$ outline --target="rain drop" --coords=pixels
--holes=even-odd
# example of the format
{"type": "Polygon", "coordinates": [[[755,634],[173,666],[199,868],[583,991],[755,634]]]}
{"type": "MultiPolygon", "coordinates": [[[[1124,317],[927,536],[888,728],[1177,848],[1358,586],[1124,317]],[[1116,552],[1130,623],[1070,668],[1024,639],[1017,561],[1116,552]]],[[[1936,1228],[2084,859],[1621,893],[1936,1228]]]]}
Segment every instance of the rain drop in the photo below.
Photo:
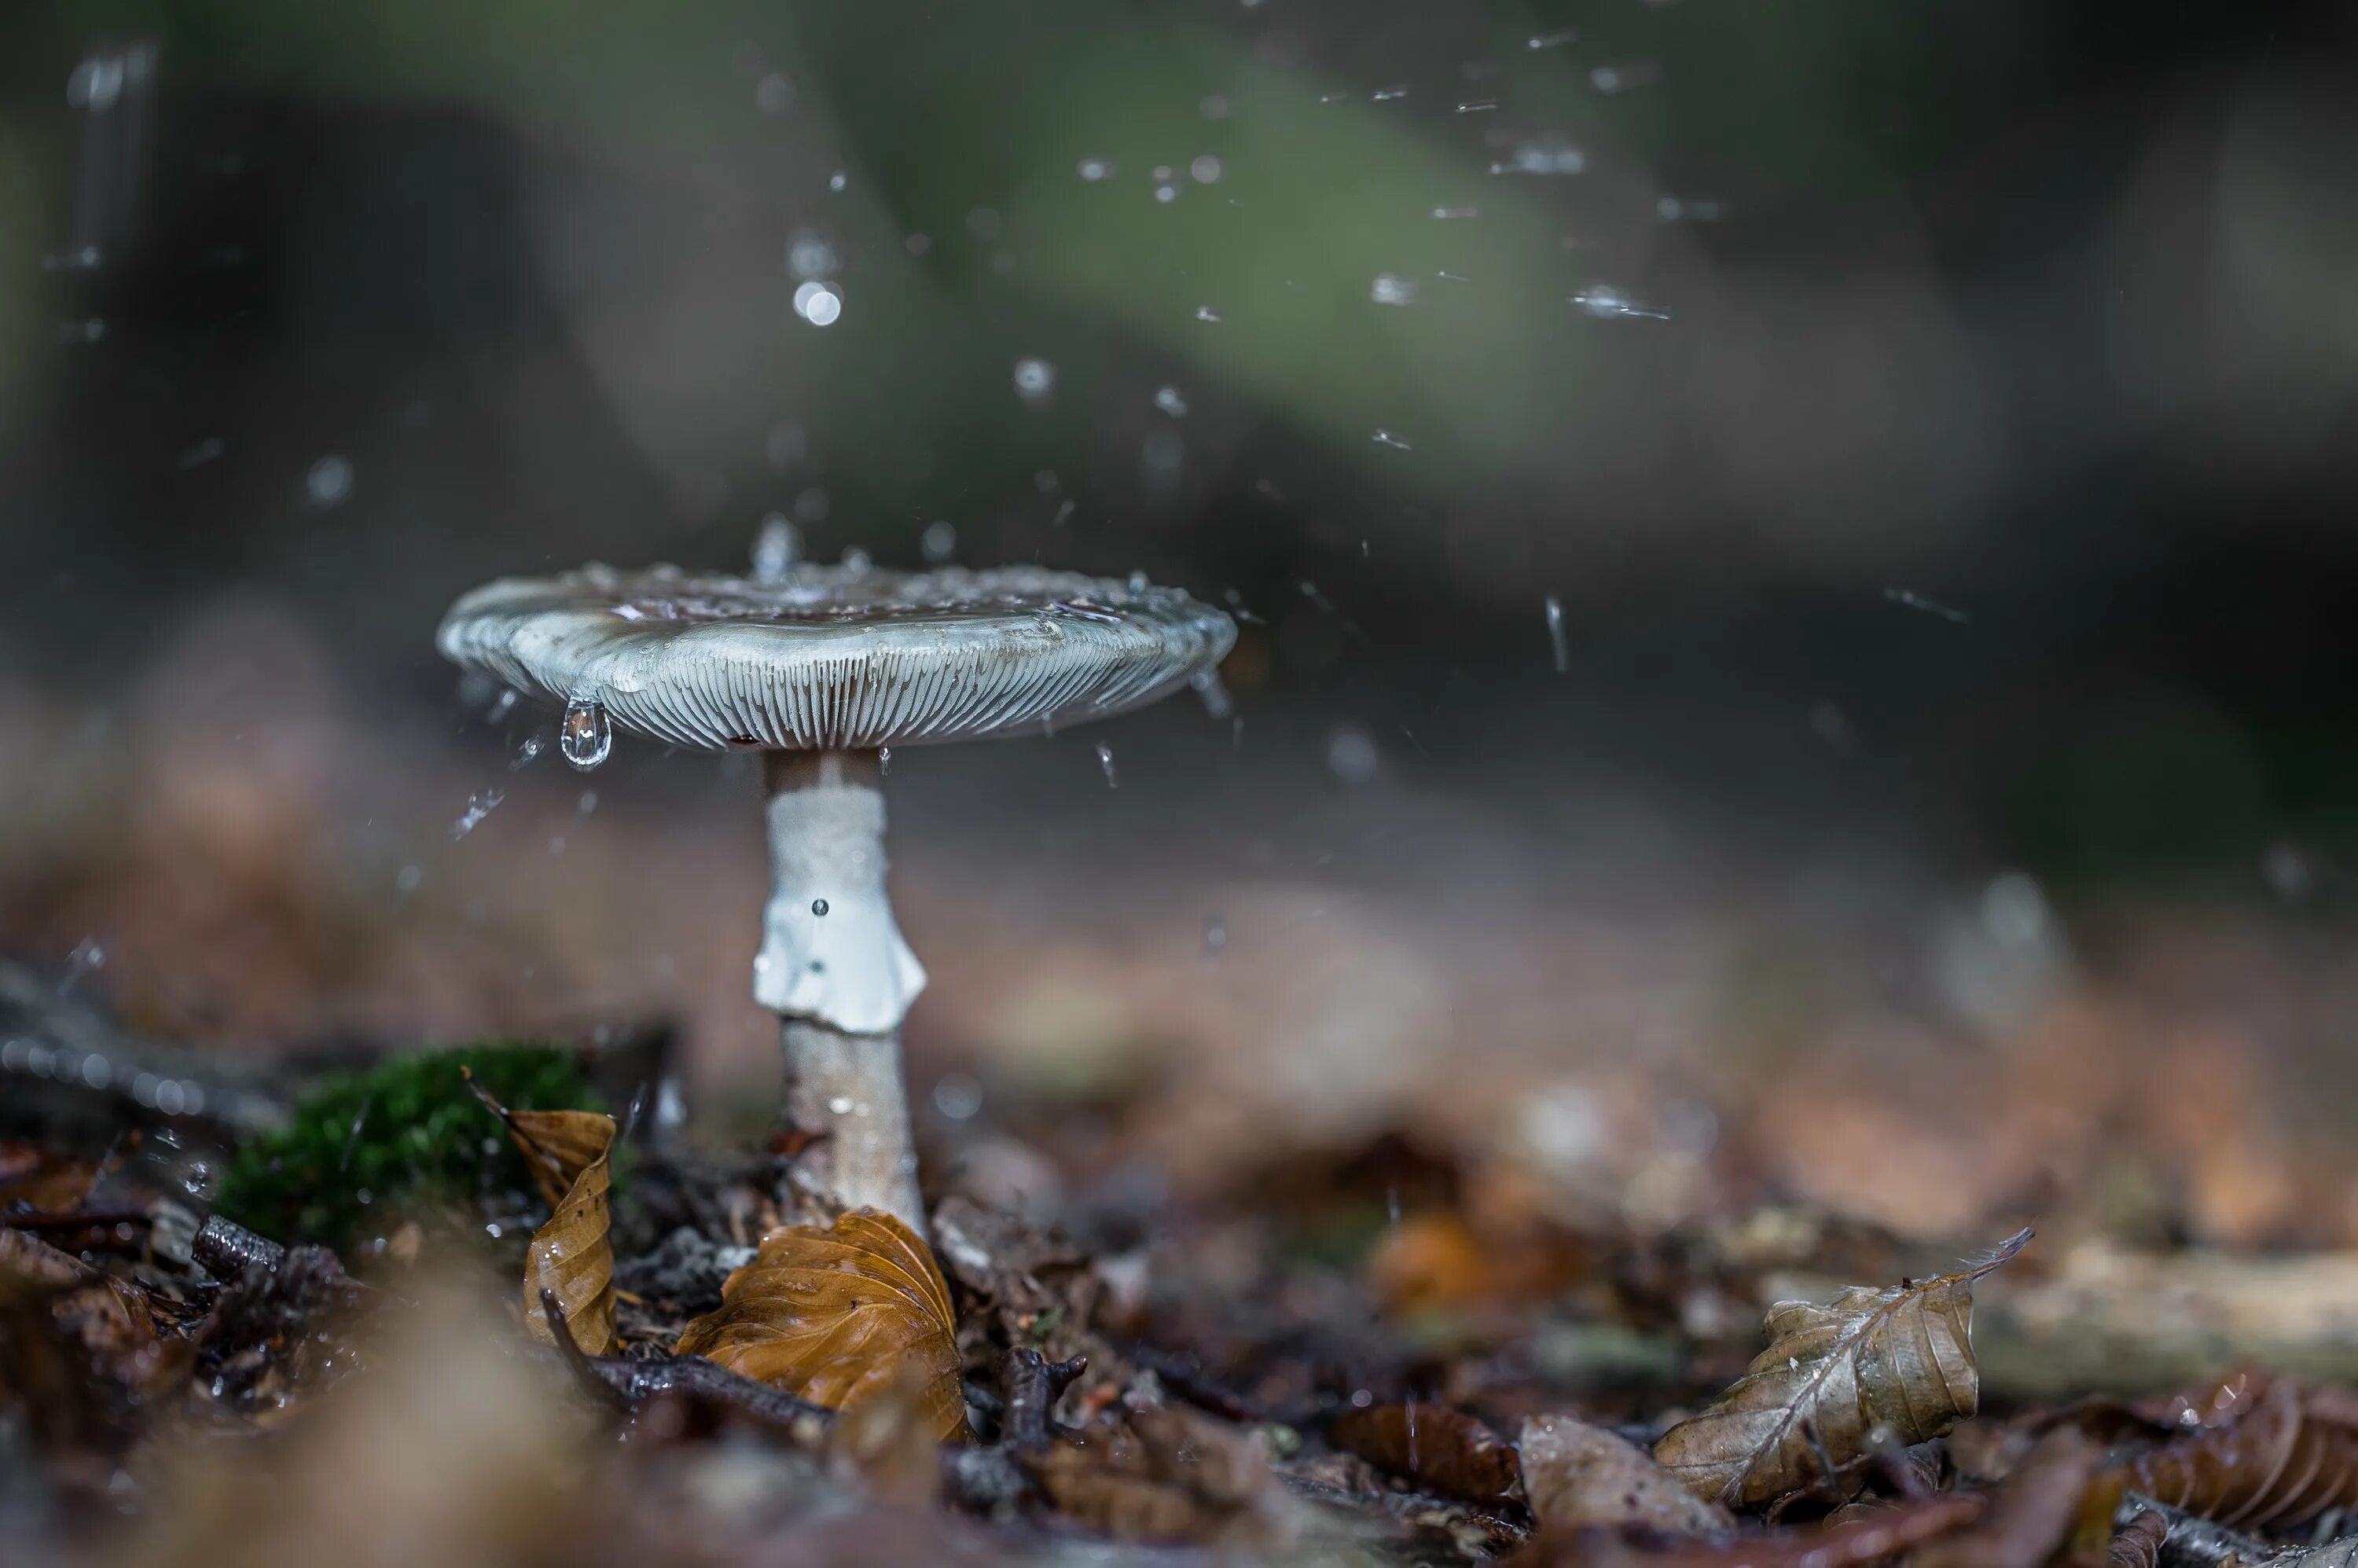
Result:
{"type": "Polygon", "coordinates": [[[1412,449],[1412,444],[1407,440],[1379,427],[1374,433],[1373,439],[1376,443],[1404,451],[1412,449]]]}
{"type": "Polygon", "coordinates": [[[561,750],[567,761],[577,770],[587,771],[596,768],[607,759],[611,748],[611,728],[609,717],[601,703],[577,699],[568,707],[560,732],[561,750]]]}
{"type": "Polygon", "coordinates": [[[1034,357],[1026,357],[1016,362],[1012,377],[1013,388],[1024,402],[1035,406],[1043,405],[1053,394],[1056,373],[1054,365],[1044,360],[1034,357]]]}
{"type": "Polygon", "coordinates": [[[1414,281],[1393,274],[1381,274],[1373,280],[1370,290],[1370,298],[1377,304],[1394,306],[1408,306],[1415,301],[1418,287],[1414,281]]]}
{"type": "Polygon", "coordinates": [[[1183,417],[1187,414],[1189,406],[1183,393],[1174,385],[1164,385],[1158,390],[1154,399],[1155,405],[1161,411],[1173,417],[1183,417]]]}
{"type": "Polygon", "coordinates": [[[766,585],[781,584],[790,577],[797,551],[797,532],[784,514],[773,512],[763,517],[752,555],[753,576],[757,582],[766,585]]]}
{"type": "Polygon", "coordinates": [[[318,459],[307,473],[305,483],[307,498],[314,507],[327,509],[341,504],[349,497],[353,484],[353,468],[349,460],[336,453],[318,459]]]}
{"type": "Polygon", "coordinates": [[[1220,313],[1207,304],[1196,307],[1195,319],[1205,322],[1217,323],[1222,320],[1220,313]]]}
{"type": "Polygon", "coordinates": [[[1096,753],[1108,786],[1110,790],[1119,786],[1118,775],[1111,748],[1108,743],[1101,741],[1096,743],[1096,753]]]}
{"type": "Polygon", "coordinates": [[[1217,669],[1206,669],[1194,676],[1191,683],[1201,700],[1207,716],[1215,721],[1224,720],[1230,717],[1233,707],[1231,697],[1220,678],[1217,669]]]}
{"type": "Polygon", "coordinates": [[[823,917],[828,914],[830,905],[824,897],[813,899],[810,907],[813,916],[823,917]]]}
{"type": "Polygon", "coordinates": [[[946,520],[936,520],[927,525],[921,535],[920,545],[921,553],[927,563],[939,565],[950,561],[955,555],[957,546],[957,531],[955,525],[946,520]]]}
{"type": "Polygon", "coordinates": [[[892,759],[891,748],[885,747],[879,750],[879,767],[881,774],[889,776],[891,772],[892,759]]]}
{"type": "Polygon", "coordinates": [[[1569,666],[1569,654],[1561,601],[1557,596],[1550,595],[1544,599],[1545,617],[1552,645],[1555,670],[1560,674],[1567,673],[1569,666]]]}
{"type": "Polygon", "coordinates": [[[827,283],[814,280],[801,283],[795,291],[792,303],[795,313],[815,326],[827,328],[840,318],[843,297],[835,287],[827,283]]]}

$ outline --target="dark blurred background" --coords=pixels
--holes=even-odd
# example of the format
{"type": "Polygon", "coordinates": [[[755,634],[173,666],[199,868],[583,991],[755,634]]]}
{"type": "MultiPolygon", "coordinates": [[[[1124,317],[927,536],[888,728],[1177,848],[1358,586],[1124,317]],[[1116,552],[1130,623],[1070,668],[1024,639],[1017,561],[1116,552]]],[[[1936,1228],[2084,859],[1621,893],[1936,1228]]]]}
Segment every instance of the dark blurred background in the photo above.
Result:
{"type": "Polygon", "coordinates": [[[603,560],[739,568],[765,517],[790,520],[810,551],[1144,572],[1241,611],[1228,714],[1184,697],[1094,733],[895,758],[893,847],[904,921],[936,982],[910,1024],[917,1072],[1079,1095],[1151,1085],[1146,1149],[1180,1173],[1260,1139],[1344,1137],[1402,1120],[1670,1217],[1709,1200],[1705,1167],[1916,1225],[1956,1224],[2042,1191],[2140,1193],[2196,1228],[2241,1238],[2358,1230],[2338,1129],[2358,1102],[2348,872],[2358,847],[2353,395],[2358,387],[2358,23],[2349,6],[1760,0],[1523,5],[1368,0],[1005,5],[17,0],[0,19],[0,947],[43,960],[155,1033],[264,1051],[673,1018],[710,1094],[774,1072],[746,985],[763,878],[752,773],[631,741],[589,778],[549,755],[554,716],[464,691],[430,641],[447,602],[486,577],[603,560]]]}

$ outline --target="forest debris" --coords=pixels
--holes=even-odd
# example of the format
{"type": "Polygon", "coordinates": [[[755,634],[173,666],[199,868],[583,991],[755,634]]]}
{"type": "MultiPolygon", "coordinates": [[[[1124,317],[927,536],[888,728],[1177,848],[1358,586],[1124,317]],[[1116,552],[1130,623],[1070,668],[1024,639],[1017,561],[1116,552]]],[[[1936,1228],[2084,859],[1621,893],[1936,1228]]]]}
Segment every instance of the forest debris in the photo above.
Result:
{"type": "Polygon", "coordinates": [[[2157,1568],[2159,1551],[2169,1531],[2167,1519],[2158,1510],[2141,1507],[2115,1533],[2107,1552],[2106,1568],[2157,1568]]]}
{"type": "Polygon", "coordinates": [[[785,1226],[765,1237],[754,1261],[730,1276],[721,1307],[687,1324],[677,1344],[680,1355],[702,1355],[730,1369],[831,1409],[843,1410],[892,1387],[904,1361],[915,1361],[926,1373],[925,1408],[936,1439],[963,1440],[968,1434],[961,1369],[946,1283],[924,1241],[892,1216],[858,1211],[845,1214],[831,1229],[785,1226]]]}
{"type": "Polygon", "coordinates": [[[1010,1350],[1005,1368],[1001,1442],[1011,1448],[1029,1449],[1046,1442],[1050,1436],[1051,1412],[1066,1388],[1088,1368],[1085,1357],[1053,1363],[1031,1347],[1019,1346],[1010,1350]]]}
{"type": "Polygon", "coordinates": [[[2123,1483],[2138,1493],[2231,1528],[2274,1531],[2314,1519],[2331,1509],[2358,1507],[2358,1411],[2321,1391],[2307,1391],[2289,1380],[2248,1371],[2225,1379],[2179,1406],[2183,1433],[2115,1467],[2123,1483]]]}
{"type": "Polygon", "coordinates": [[[891,1384],[881,1394],[846,1408],[830,1427],[828,1448],[837,1458],[857,1471],[871,1496],[896,1506],[914,1509],[931,1506],[941,1494],[944,1466],[928,1402],[928,1374],[922,1363],[903,1360],[891,1384]]]}
{"type": "Polygon", "coordinates": [[[1123,1424],[1058,1441],[1024,1461],[1034,1482],[1057,1509],[1077,1522],[1121,1540],[1267,1548],[1292,1530],[1284,1498],[1274,1485],[1266,1437],[1179,1406],[1133,1411],[1123,1424]]]}
{"type": "Polygon", "coordinates": [[[2317,1545],[2286,1552],[2266,1560],[2266,1568],[2352,1568],[2358,1563],[2358,1536],[2344,1536],[2317,1545]]]}
{"type": "Polygon", "coordinates": [[[1843,1521],[1763,1536],[1746,1535],[1723,1544],[1690,1543],[1661,1551],[1641,1550],[1611,1532],[1593,1529],[1571,1532],[1541,1530],[1515,1560],[1518,1568],[1863,1568],[1915,1549],[1972,1523],[1984,1512],[1985,1499],[1972,1495],[1952,1494],[1873,1506],[1843,1521]]]}
{"type": "Polygon", "coordinates": [[[258,1267],[274,1272],[286,1260],[287,1248],[222,1217],[216,1214],[207,1219],[191,1242],[191,1258],[195,1264],[217,1280],[229,1281],[240,1279],[248,1269],[258,1267]]]}
{"type": "Polygon", "coordinates": [[[1516,1451],[1476,1418],[1441,1405],[1412,1402],[1350,1409],[1336,1417],[1327,1430],[1330,1442],[1390,1473],[1413,1479],[1428,1489],[1467,1501],[1491,1503],[1505,1501],[1516,1495],[1522,1476],[1516,1451]]]}
{"type": "Polygon", "coordinates": [[[609,1158],[616,1130],[611,1117],[583,1111],[517,1111],[509,1119],[510,1135],[525,1147],[545,1193],[557,1189],[550,1218],[535,1232],[527,1253],[524,1288],[527,1329],[544,1341],[551,1337],[541,1292],[552,1291],[576,1339],[589,1354],[603,1354],[615,1347],[613,1258],[610,1234],[609,1158]]]}
{"type": "MultiPolygon", "coordinates": [[[[1974,1527],[1931,1542],[1915,1552],[1911,1568],[2035,1568],[2048,1561],[2073,1530],[2101,1457],[2093,1441],[2073,1428],[2061,1427],[2047,1433],[1997,1487],[1988,1513],[1974,1527]]],[[[2101,1518],[2109,1533],[2110,1509],[2101,1518]]]]}
{"type": "Polygon", "coordinates": [[[1978,1383],[1970,1330],[1973,1283],[2013,1258],[2031,1236],[2026,1228],[1967,1270],[1886,1290],[1852,1286],[1827,1304],[1779,1302],[1767,1314],[1769,1346],[1752,1361],[1744,1376],[1706,1410],[1671,1429],[1655,1446],[1654,1457],[1702,1497],[1735,1508],[1760,1508],[1803,1490],[1841,1498],[1854,1493],[1884,1427],[1891,1444],[1915,1444],[1941,1434],[1977,1408],[1978,1383]]]}
{"type": "Polygon", "coordinates": [[[1542,1415],[1526,1419],[1518,1445],[1522,1482],[1531,1510],[1542,1528],[1565,1531],[1595,1527],[1640,1526],[1667,1536],[1713,1536],[1733,1528],[1733,1518],[1719,1505],[1698,1497],[1642,1449],[1613,1433],[1564,1415],[1542,1415]]]}
{"type": "Polygon", "coordinates": [[[53,1154],[37,1144],[13,1140],[0,1140],[0,1222],[21,1227],[24,1214],[60,1214],[77,1209],[85,1202],[100,1171],[97,1162],[53,1154]]]}

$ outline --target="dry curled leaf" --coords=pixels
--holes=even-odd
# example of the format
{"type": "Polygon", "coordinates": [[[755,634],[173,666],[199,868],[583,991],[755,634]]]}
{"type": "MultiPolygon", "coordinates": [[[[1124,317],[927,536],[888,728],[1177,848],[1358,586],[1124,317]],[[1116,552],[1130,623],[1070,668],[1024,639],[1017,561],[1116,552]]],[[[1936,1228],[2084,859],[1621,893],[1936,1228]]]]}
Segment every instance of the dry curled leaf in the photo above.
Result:
{"type": "Polygon", "coordinates": [[[2307,1522],[2331,1509],[2358,1508],[2358,1414],[2346,1397],[2248,1372],[2236,1374],[2175,1407],[2171,1423],[2183,1433],[2139,1454],[2115,1469],[2128,1489],[2226,1526],[2267,1532],[2307,1522]]]}
{"type": "Polygon", "coordinates": [[[1531,1511],[1542,1528],[1563,1530],[1639,1526],[1669,1536],[1710,1536],[1733,1528],[1733,1519],[1722,1507],[1697,1497],[1640,1448],[1615,1433],[1568,1416],[1544,1415],[1526,1419],[1519,1444],[1522,1481],[1531,1511]]]}
{"type": "Polygon", "coordinates": [[[1940,1435],[1978,1407],[1978,1375],[1969,1337],[1973,1283],[2015,1256],[2032,1234],[2026,1228],[1969,1269],[1888,1290],[1852,1287],[1826,1304],[1779,1302],[1766,1317],[1770,1342],[1738,1380],[1707,1409],[1665,1433],[1653,1456],[1700,1497],[1734,1508],[1758,1508],[1803,1490],[1849,1496],[1878,1443],[1914,1444],[1940,1435]]]}
{"type": "Polygon", "coordinates": [[[1522,1476],[1515,1449],[1476,1418],[1437,1404],[1412,1403],[1349,1409],[1335,1419],[1327,1433],[1332,1444],[1385,1470],[1414,1479],[1430,1490],[1468,1501],[1487,1503],[1506,1500],[1513,1495],[1522,1476]]]}
{"type": "Polygon", "coordinates": [[[527,1331],[544,1342],[555,1342],[542,1307],[542,1291],[555,1292],[575,1343],[589,1355],[609,1355],[616,1346],[612,1249],[610,1234],[609,1161],[617,1129],[611,1116],[578,1110],[509,1110],[468,1076],[470,1086],[502,1121],[525,1159],[552,1215],[532,1238],[521,1289],[527,1331]]]}
{"type": "Polygon", "coordinates": [[[925,1242],[895,1217],[863,1211],[845,1214],[833,1227],[784,1227],[765,1237],[753,1261],[730,1274],[719,1308],[688,1323],[677,1342],[680,1355],[701,1355],[742,1375],[832,1409],[844,1409],[885,1392],[913,1361],[923,1374],[922,1409],[937,1441],[965,1440],[968,1433],[954,1314],[946,1281],[925,1242]]]}

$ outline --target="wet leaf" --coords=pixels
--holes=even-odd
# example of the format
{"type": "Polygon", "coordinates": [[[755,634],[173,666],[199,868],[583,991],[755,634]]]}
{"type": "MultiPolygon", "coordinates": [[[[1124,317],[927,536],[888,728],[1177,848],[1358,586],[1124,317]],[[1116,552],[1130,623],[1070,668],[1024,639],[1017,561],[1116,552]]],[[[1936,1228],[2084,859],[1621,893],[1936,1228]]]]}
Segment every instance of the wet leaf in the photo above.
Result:
{"type": "Polygon", "coordinates": [[[720,1307],[687,1324],[677,1344],[679,1354],[703,1356],[739,1373],[832,1409],[846,1409],[885,1392],[911,1362],[924,1372],[922,1407],[936,1441],[963,1440],[967,1435],[964,1393],[948,1288],[926,1245],[897,1218],[867,1212],[845,1214],[833,1227],[784,1227],[764,1238],[755,1260],[728,1277],[720,1307]]]}
{"type": "Polygon", "coordinates": [[[527,1331],[544,1342],[555,1342],[541,1303],[543,1291],[555,1292],[575,1343],[588,1355],[606,1355],[615,1348],[614,1260],[610,1234],[610,1157],[617,1129],[611,1116],[578,1110],[510,1110],[478,1086],[477,1094],[502,1120],[553,1213],[531,1238],[522,1288],[527,1331]]]}
{"type": "Polygon", "coordinates": [[[1497,1502],[1511,1498],[1522,1476],[1516,1451],[1477,1419],[1438,1404],[1376,1405],[1347,1411],[1334,1421],[1327,1434],[1333,1444],[1393,1474],[1412,1478],[1430,1490],[1473,1502],[1497,1502]]]}
{"type": "Polygon", "coordinates": [[[2017,1254],[2031,1235],[2026,1228],[1970,1269],[1888,1290],[1852,1287],[1826,1304],[1780,1302],[1767,1315],[1770,1344],[1714,1404],[1667,1432],[1653,1450],[1655,1458],[1701,1497],[1735,1508],[1758,1508],[1806,1489],[1850,1496],[1883,1427],[1892,1444],[1905,1445],[1939,1436],[1978,1407],[1978,1376],[1970,1341],[1971,1285],[2017,1254]]]}
{"type": "MultiPolygon", "coordinates": [[[[2313,1546],[2292,1550],[2267,1559],[2267,1568],[2358,1568],[2358,1536],[2345,1536],[2313,1546]]],[[[2148,1513],[2140,1517],[2136,1524],[2160,1516],[2148,1513]]],[[[2119,1568],[2120,1559],[2115,1558],[2115,1568],[2119,1568]]],[[[2148,1568],[2145,1563],[2131,1568],[2148,1568]]]]}
{"type": "Polygon", "coordinates": [[[1710,1536],[1733,1528],[1733,1518],[1721,1507],[1698,1497],[1639,1447],[1613,1433],[1564,1415],[1545,1415],[1526,1419],[1518,1445],[1523,1486],[1533,1515],[1543,1528],[1569,1530],[1595,1527],[1640,1526],[1665,1535],[1710,1536]]]}
{"type": "Polygon", "coordinates": [[[2115,1471],[2130,1490],[2230,1527],[2270,1532],[2305,1522],[2331,1509],[2358,1507],[2358,1417],[2347,1398],[2255,1373],[2238,1373],[2178,1406],[2179,1425],[2193,1429],[2127,1461],[2115,1471]]]}

